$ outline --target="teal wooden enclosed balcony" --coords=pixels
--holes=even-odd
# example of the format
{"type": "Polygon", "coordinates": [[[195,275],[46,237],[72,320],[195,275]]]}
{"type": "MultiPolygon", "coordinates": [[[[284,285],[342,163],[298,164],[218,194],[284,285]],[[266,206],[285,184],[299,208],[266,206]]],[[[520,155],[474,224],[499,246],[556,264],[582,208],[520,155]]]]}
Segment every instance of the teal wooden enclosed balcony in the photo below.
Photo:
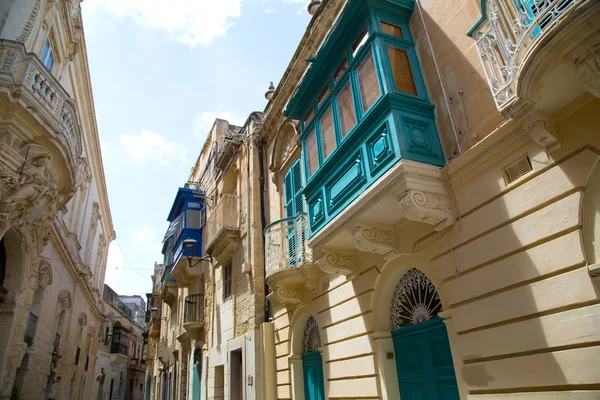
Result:
{"type": "MultiPolygon", "coordinates": [[[[310,234],[315,235],[349,207],[361,194],[369,191],[378,181],[404,161],[423,166],[441,168],[445,162],[434,119],[434,107],[429,100],[408,24],[414,5],[414,0],[357,0],[349,3],[325,42],[316,55],[308,61],[312,63],[285,110],[286,116],[301,121],[302,155],[305,184],[303,191],[306,201],[310,234]]],[[[404,193],[412,188],[406,187],[404,193]]]]}

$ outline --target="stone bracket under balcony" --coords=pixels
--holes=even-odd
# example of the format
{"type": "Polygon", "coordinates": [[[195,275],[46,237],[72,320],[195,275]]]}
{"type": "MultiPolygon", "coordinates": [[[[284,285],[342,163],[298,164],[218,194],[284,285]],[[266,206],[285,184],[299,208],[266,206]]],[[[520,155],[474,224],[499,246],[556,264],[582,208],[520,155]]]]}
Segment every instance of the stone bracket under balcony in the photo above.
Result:
{"type": "Polygon", "coordinates": [[[275,277],[270,276],[267,282],[270,286],[271,293],[267,297],[270,301],[274,301],[290,308],[297,306],[309,304],[311,300],[312,294],[316,291],[318,279],[320,275],[320,269],[313,265],[305,265],[301,268],[290,270],[284,276],[280,275],[275,277]]]}
{"type": "Polygon", "coordinates": [[[206,253],[216,259],[220,263],[226,262],[237,248],[238,248],[240,239],[240,232],[238,228],[222,227],[215,235],[211,241],[207,244],[206,253]]]}
{"type": "Polygon", "coordinates": [[[317,265],[321,271],[327,274],[336,274],[345,275],[348,279],[352,279],[357,276],[355,255],[342,253],[325,251],[321,255],[317,261],[317,265]]]}
{"type": "Polygon", "coordinates": [[[239,246],[240,236],[240,231],[238,221],[238,196],[228,193],[224,193],[217,201],[215,205],[212,209],[205,228],[206,236],[206,245],[205,252],[214,258],[220,263],[225,263],[239,246]]]}

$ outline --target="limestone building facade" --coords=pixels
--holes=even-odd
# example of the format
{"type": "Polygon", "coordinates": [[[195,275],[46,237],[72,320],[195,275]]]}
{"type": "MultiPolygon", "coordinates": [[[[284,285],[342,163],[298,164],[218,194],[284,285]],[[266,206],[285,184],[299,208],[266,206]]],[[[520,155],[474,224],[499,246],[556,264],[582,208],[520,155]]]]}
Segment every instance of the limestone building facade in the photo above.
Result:
{"type": "Polygon", "coordinates": [[[358,0],[346,2],[322,1],[266,109],[260,134],[265,143],[269,176],[266,180],[268,203],[265,237],[266,268],[274,321],[274,357],[265,360],[265,370],[275,371],[276,380],[265,380],[267,399],[526,399],[591,399],[600,397],[600,376],[594,371],[599,355],[597,255],[599,155],[600,5],[597,1],[437,0],[358,0]]]}
{"type": "Polygon", "coordinates": [[[134,311],[120,299],[128,296],[120,296],[109,286],[105,284],[103,292],[103,322],[98,339],[98,360],[95,367],[95,381],[91,399],[104,400],[112,399],[119,400],[142,400],[145,392],[146,364],[143,355],[145,348],[147,333],[147,328],[144,322],[138,323],[134,311]]]}
{"type": "Polygon", "coordinates": [[[597,234],[599,229],[600,95],[600,3],[589,0],[362,0],[340,1],[311,1],[312,19],[277,87],[270,88],[264,113],[252,113],[242,128],[217,119],[185,187],[180,189],[168,218],[171,224],[164,243],[165,263],[151,297],[151,336],[156,334],[152,399],[460,399],[595,399],[600,395],[598,306],[600,300],[597,234]]]}
{"type": "Polygon", "coordinates": [[[2,2],[0,6],[0,399],[14,397],[30,399],[65,398],[91,398],[103,310],[100,306],[108,246],[115,237],[108,201],[97,130],[79,0],[25,0],[2,2]]]}

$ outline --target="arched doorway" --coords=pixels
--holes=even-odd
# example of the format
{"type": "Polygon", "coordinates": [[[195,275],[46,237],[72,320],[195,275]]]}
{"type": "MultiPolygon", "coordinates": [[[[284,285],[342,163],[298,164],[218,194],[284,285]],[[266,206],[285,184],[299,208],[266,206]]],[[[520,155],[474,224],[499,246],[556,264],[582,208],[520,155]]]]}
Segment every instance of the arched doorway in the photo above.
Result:
{"type": "Polygon", "coordinates": [[[325,400],[324,387],[324,378],[322,362],[322,358],[320,350],[321,344],[318,328],[315,318],[311,315],[307,320],[304,329],[302,347],[302,356],[304,383],[304,388],[305,400],[325,400]]]}
{"type": "Polygon", "coordinates": [[[439,295],[432,282],[420,271],[416,269],[410,269],[400,280],[395,288],[391,305],[391,325],[399,387],[402,399],[444,400],[459,400],[459,394],[446,326],[438,315],[443,310],[439,295]]]}

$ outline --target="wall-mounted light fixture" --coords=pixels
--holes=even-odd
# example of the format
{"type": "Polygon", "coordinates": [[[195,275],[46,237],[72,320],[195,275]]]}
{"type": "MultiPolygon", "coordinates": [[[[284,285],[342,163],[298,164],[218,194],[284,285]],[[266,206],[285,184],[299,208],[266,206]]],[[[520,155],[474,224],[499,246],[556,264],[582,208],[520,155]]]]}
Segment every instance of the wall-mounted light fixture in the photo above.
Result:
{"type": "Polygon", "coordinates": [[[212,256],[204,256],[200,257],[196,263],[192,263],[195,248],[197,245],[197,241],[191,238],[183,239],[183,255],[187,258],[189,267],[193,267],[199,264],[200,262],[205,261],[213,262],[212,256]]]}

